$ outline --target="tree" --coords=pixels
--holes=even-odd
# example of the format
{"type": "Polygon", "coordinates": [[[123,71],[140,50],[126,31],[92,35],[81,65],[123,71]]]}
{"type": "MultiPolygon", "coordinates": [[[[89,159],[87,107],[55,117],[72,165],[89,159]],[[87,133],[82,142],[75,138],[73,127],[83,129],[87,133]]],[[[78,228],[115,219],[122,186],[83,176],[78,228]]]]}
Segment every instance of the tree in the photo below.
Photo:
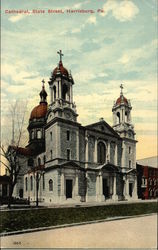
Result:
{"type": "Polygon", "coordinates": [[[12,197],[15,185],[16,185],[18,176],[21,168],[24,163],[26,162],[26,157],[25,160],[22,156],[20,157],[22,149],[20,146],[20,144],[22,141],[24,122],[26,111],[26,105],[19,103],[17,101],[12,105],[10,107],[10,119],[12,123],[12,127],[11,131],[12,133],[12,137],[11,144],[9,145],[1,145],[1,160],[0,160],[2,164],[7,170],[7,171],[9,178],[9,189],[8,206],[10,209],[11,205],[12,197]]]}

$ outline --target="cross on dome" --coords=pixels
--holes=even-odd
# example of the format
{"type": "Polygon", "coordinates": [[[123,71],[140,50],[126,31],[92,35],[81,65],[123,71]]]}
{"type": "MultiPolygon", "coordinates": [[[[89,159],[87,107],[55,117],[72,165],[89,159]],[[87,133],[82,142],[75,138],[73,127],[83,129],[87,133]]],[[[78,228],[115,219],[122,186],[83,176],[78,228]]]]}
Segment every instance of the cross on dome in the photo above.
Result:
{"type": "Polygon", "coordinates": [[[64,54],[62,54],[62,50],[60,50],[56,52],[58,53],[60,57],[60,61],[62,61],[62,56],[63,58],[64,54]]]}
{"type": "Polygon", "coordinates": [[[120,95],[123,95],[123,84],[121,84],[120,87],[121,90],[120,95]]]}
{"type": "Polygon", "coordinates": [[[44,86],[45,80],[43,79],[41,82],[43,83],[43,88],[44,86]]]}

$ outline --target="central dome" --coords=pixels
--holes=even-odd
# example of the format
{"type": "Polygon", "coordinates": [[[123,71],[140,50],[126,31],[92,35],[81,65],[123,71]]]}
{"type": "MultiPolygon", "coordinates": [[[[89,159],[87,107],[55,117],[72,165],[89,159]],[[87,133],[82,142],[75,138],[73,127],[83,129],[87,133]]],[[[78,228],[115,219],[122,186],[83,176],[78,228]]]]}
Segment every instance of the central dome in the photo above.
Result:
{"type": "Polygon", "coordinates": [[[30,118],[31,119],[37,118],[35,119],[44,118],[46,116],[47,110],[47,103],[40,103],[38,106],[34,107],[31,113],[30,118]]]}
{"type": "Polygon", "coordinates": [[[53,75],[55,76],[59,73],[61,73],[63,75],[68,77],[69,74],[67,69],[65,68],[64,67],[62,63],[62,61],[60,61],[59,64],[60,65],[56,67],[53,71],[53,75]]]}

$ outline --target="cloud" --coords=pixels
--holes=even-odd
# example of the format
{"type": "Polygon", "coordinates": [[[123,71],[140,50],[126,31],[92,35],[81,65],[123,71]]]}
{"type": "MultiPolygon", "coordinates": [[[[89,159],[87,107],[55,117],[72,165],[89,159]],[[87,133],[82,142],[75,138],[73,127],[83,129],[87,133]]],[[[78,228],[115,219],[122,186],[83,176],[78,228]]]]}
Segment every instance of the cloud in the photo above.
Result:
{"type": "Polygon", "coordinates": [[[91,15],[87,20],[87,23],[94,24],[96,24],[96,16],[91,15]]]}
{"type": "Polygon", "coordinates": [[[141,47],[132,49],[124,50],[124,52],[120,58],[119,57],[118,62],[122,64],[127,67],[130,67],[131,70],[131,64],[135,65],[135,63],[139,60],[144,59],[146,60],[150,58],[151,56],[152,55],[156,53],[155,50],[157,46],[157,39],[155,39],[150,42],[150,43],[142,45],[141,47]]]}
{"type": "Polygon", "coordinates": [[[32,15],[30,10],[27,14],[22,13],[18,13],[20,14],[10,16],[8,20],[13,23],[17,22],[27,17],[28,16],[32,15]]]}
{"type": "Polygon", "coordinates": [[[85,83],[95,78],[96,77],[94,73],[92,71],[84,70],[82,71],[81,71],[73,75],[73,77],[75,81],[76,82],[80,82],[85,83]]]}
{"type": "Polygon", "coordinates": [[[109,0],[103,5],[103,9],[105,11],[99,15],[104,16],[105,16],[111,12],[113,17],[121,22],[130,21],[139,13],[139,9],[138,8],[133,2],[129,1],[114,1],[109,0]]]}

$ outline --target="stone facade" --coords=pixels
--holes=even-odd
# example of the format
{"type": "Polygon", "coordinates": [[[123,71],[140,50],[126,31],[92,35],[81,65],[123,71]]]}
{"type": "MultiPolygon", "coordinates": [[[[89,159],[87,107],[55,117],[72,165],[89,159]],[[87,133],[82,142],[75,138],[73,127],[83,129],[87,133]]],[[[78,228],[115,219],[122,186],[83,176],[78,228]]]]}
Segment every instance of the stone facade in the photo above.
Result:
{"type": "Polygon", "coordinates": [[[73,88],[74,82],[72,76],[64,67],[60,60],[58,67],[53,70],[49,83],[51,102],[47,107],[45,88],[40,92],[41,101],[35,113],[31,113],[28,130],[30,135],[30,139],[28,147],[34,152],[30,157],[33,166],[29,166],[23,178],[24,197],[29,199],[33,202],[37,200],[37,191],[39,200],[42,204],[48,204],[68,202],[87,202],[96,201],[137,199],[136,158],[136,144],[134,128],[131,122],[131,102],[124,97],[122,91],[120,96],[114,104],[112,111],[113,111],[114,124],[112,128],[102,117],[98,122],[87,126],[83,126],[77,122],[77,113],[75,104],[73,101],[73,88]],[[42,135],[35,133],[32,138],[32,130],[38,131],[40,123],[40,130],[42,125],[42,135]],[[46,105],[48,110],[45,111],[46,105]],[[38,150],[36,149],[37,144],[38,150]]]}

